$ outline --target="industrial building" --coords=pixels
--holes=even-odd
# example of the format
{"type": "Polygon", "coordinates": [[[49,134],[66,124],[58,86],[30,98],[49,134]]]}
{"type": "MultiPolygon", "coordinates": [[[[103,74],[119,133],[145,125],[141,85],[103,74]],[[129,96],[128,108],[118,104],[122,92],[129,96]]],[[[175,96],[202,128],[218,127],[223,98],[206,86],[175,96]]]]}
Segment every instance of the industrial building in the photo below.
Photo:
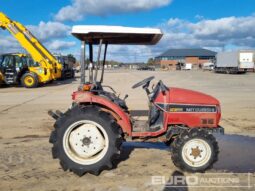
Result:
{"type": "Polygon", "coordinates": [[[208,50],[206,49],[199,48],[195,49],[170,49],[155,58],[156,63],[161,65],[161,67],[166,69],[173,70],[178,69],[178,67],[182,64],[184,64],[189,63],[193,65],[193,68],[201,68],[202,64],[206,63],[211,62],[214,60],[217,53],[213,51],[208,50]]]}

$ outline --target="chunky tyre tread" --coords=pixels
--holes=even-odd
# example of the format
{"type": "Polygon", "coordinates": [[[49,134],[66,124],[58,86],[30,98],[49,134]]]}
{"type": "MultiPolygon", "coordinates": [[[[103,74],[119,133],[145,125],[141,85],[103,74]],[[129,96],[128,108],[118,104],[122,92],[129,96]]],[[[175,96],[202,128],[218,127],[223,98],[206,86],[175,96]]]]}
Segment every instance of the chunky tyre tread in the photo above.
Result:
{"type": "Polygon", "coordinates": [[[52,155],[53,159],[59,158],[58,157],[59,155],[58,150],[55,145],[54,147],[53,145],[52,150],[52,155]]]}
{"type": "Polygon", "coordinates": [[[207,133],[207,131],[202,129],[199,129],[195,128],[197,129],[186,130],[181,133],[173,143],[172,146],[172,157],[171,155],[172,160],[176,167],[177,167],[185,171],[192,172],[203,172],[213,167],[213,165],[218,159],[219,149],[218,144],[215,138],[212,134],[207,133]],[[212,156],[211,160],[208,164],[198,168],[191,167],[186,164],[185,163],[182,158],[181,154],[182,146],[189,140],[194,137],[203,138],[209,141],[209,143],[212,148],[212,156]]]}
{"type": "Polygon", "coordinates": [[[68,166],[67,165],[64,161],[60,161],[60,164],[63,170],[66,171],[68,170],[68,166]]]}
{"type": "Polygon", "coordinates": [[[21,84],[23,87],[30,88],[34,88],[38,87],[39,83],[39,80],[37,74],[30,72],[23,74],[23,76],[21,78],[21,84]],[[27,86],[25,82],[24,81],[27,76],[31,76],[34,80],[34,84],[31,86],[27,86]]]}
{"type": "Polygon", "coordinates": [[[50,136],[49,142],[53,144],[52,151],[52,155],[54,159],[57,158],[60,160],[60,165],[64,171],[68,170],[80,176],[84,175],[86,173],[90,173],[94,175],[99,175],[101,171],[106,170],[112,169],[114,165],[115,159],[118,159],[120,155],[120,148],[123,140],[122,136],[122,132],[120,127],[115,120],[110,114],[100,110],[100,108],[95,106],[83,107],[77,105],[71,109],[67,110],[67,111],[63,116],[58,119],[54,125],[55,129],[52,132],[50,136]],[[103,162],[100,161],[95,164],[89,165],[84,165],[78,164],[70,160],[64,152],[62,147],[61,141],[62,143],[62,137],[60,132],[64,130],[62,128],[68,129],[69,124],[79,120],[83,120],[83,116],[88,118],[90,116],[97,116],[101,121],[103,120],[105,124],[103,128],[108,128],[112,131],[111,136],[113,136],[108,138],[115,141],[113,143],[114,147],[109,147],[109,151],[110,155],[108,158],[108,156],[103,158],[103,162]]]}
{"type": "Polygon", "coordinates": [[[49,142],[53,144],[54,143],[57,141],[57,134],[56,130],[53,130],[50,136],[49,141],[49,142]]]}

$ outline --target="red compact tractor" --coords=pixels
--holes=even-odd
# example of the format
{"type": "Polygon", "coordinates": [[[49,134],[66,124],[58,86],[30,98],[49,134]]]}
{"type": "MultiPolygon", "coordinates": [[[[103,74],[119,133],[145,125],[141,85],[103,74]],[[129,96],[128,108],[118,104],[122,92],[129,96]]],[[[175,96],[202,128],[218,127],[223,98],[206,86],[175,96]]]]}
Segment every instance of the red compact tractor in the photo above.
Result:
{"type": "Polygon", "coordinates": [[[120,155],[120,149],[123,142],[127,140],[132,141],[139,141],[150,142],[154,141],[164,142],[170,145],[172,158],[173,163],[182,170],[193,172],[202,172],[211,167],[217,160],[219,149],[213,133],[224,133],[224,129],[219,126],[221,115],[220,104],[218,100],[211,96],[201,93],[184,89],[167,87],[161,80],[152,88],[150,88],[150,83],[155,77],[149,77],[135,84],[132,88],[142,87],[146,92],[149,102],[148,121],[143,121],[135,120],[128,108],[125,101],[127,95],[122,99],[117,95],[112,87],[103,85],[103,80],[107,48],[109,44],[130,45],[152,45],[157,43],[163,35],[160,29],[119,27],[113,26],[74,26],[72,32],[73,35],[82,41],[81,62],[81,84],[76,92],[72,94],[73,102],[71,106],[65,113],[49,111],[49,114],[56,119],[55,128],[51,134],[50,141],[53,145],[52,151],[53,157],[60,159],[60,164],[64,170],[69,170],[80,176],[86,173],[98,175],[103,170],[112,169],[114,162],[120,155]],[[96,63],[93,61],[93,45],[98,45],[98,55],[96,63]],[[85,63],[85,50],[86,44],[89,50],[89,63],[85,63]],[[99,58],[104,47],[103,59],[99,58]]]}

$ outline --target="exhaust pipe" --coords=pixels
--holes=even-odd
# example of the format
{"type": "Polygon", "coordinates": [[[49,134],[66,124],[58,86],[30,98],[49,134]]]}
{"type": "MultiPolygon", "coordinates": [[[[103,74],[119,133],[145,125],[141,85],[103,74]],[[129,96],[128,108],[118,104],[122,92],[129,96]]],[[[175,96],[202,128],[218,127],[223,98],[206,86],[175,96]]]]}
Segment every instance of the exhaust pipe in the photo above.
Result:
{"type": "Polygon", "coordinates": [[[51,110],[48,111],[48,115],[50,115],[53,119],[58,120],[58,117],[59,119],[62,115],[63,117],[63,113],[58,110],[55,112],[54,112],[51,110]]]}

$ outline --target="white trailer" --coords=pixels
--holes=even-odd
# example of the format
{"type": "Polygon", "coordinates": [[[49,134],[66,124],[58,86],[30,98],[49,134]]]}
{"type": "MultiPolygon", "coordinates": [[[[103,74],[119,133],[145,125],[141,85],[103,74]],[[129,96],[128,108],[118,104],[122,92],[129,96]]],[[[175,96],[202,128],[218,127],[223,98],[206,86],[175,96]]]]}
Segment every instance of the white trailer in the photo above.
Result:
{"type": "Polygon", "coordinates": [[[185,63],[181,69],[184,70],[192,70],[192,68],[193,64],[191,63],[185,63]]]}
{"type": "Polygon", "coordinates": [[[232,52],[223,52],[219,53],[216,55],[216,59],[215,72],[228,73],[228,74],[233,73],[231,74],[238,73],[245,73],[248,71],[254,71],[255,51],[234,51],[232,52]]]}

